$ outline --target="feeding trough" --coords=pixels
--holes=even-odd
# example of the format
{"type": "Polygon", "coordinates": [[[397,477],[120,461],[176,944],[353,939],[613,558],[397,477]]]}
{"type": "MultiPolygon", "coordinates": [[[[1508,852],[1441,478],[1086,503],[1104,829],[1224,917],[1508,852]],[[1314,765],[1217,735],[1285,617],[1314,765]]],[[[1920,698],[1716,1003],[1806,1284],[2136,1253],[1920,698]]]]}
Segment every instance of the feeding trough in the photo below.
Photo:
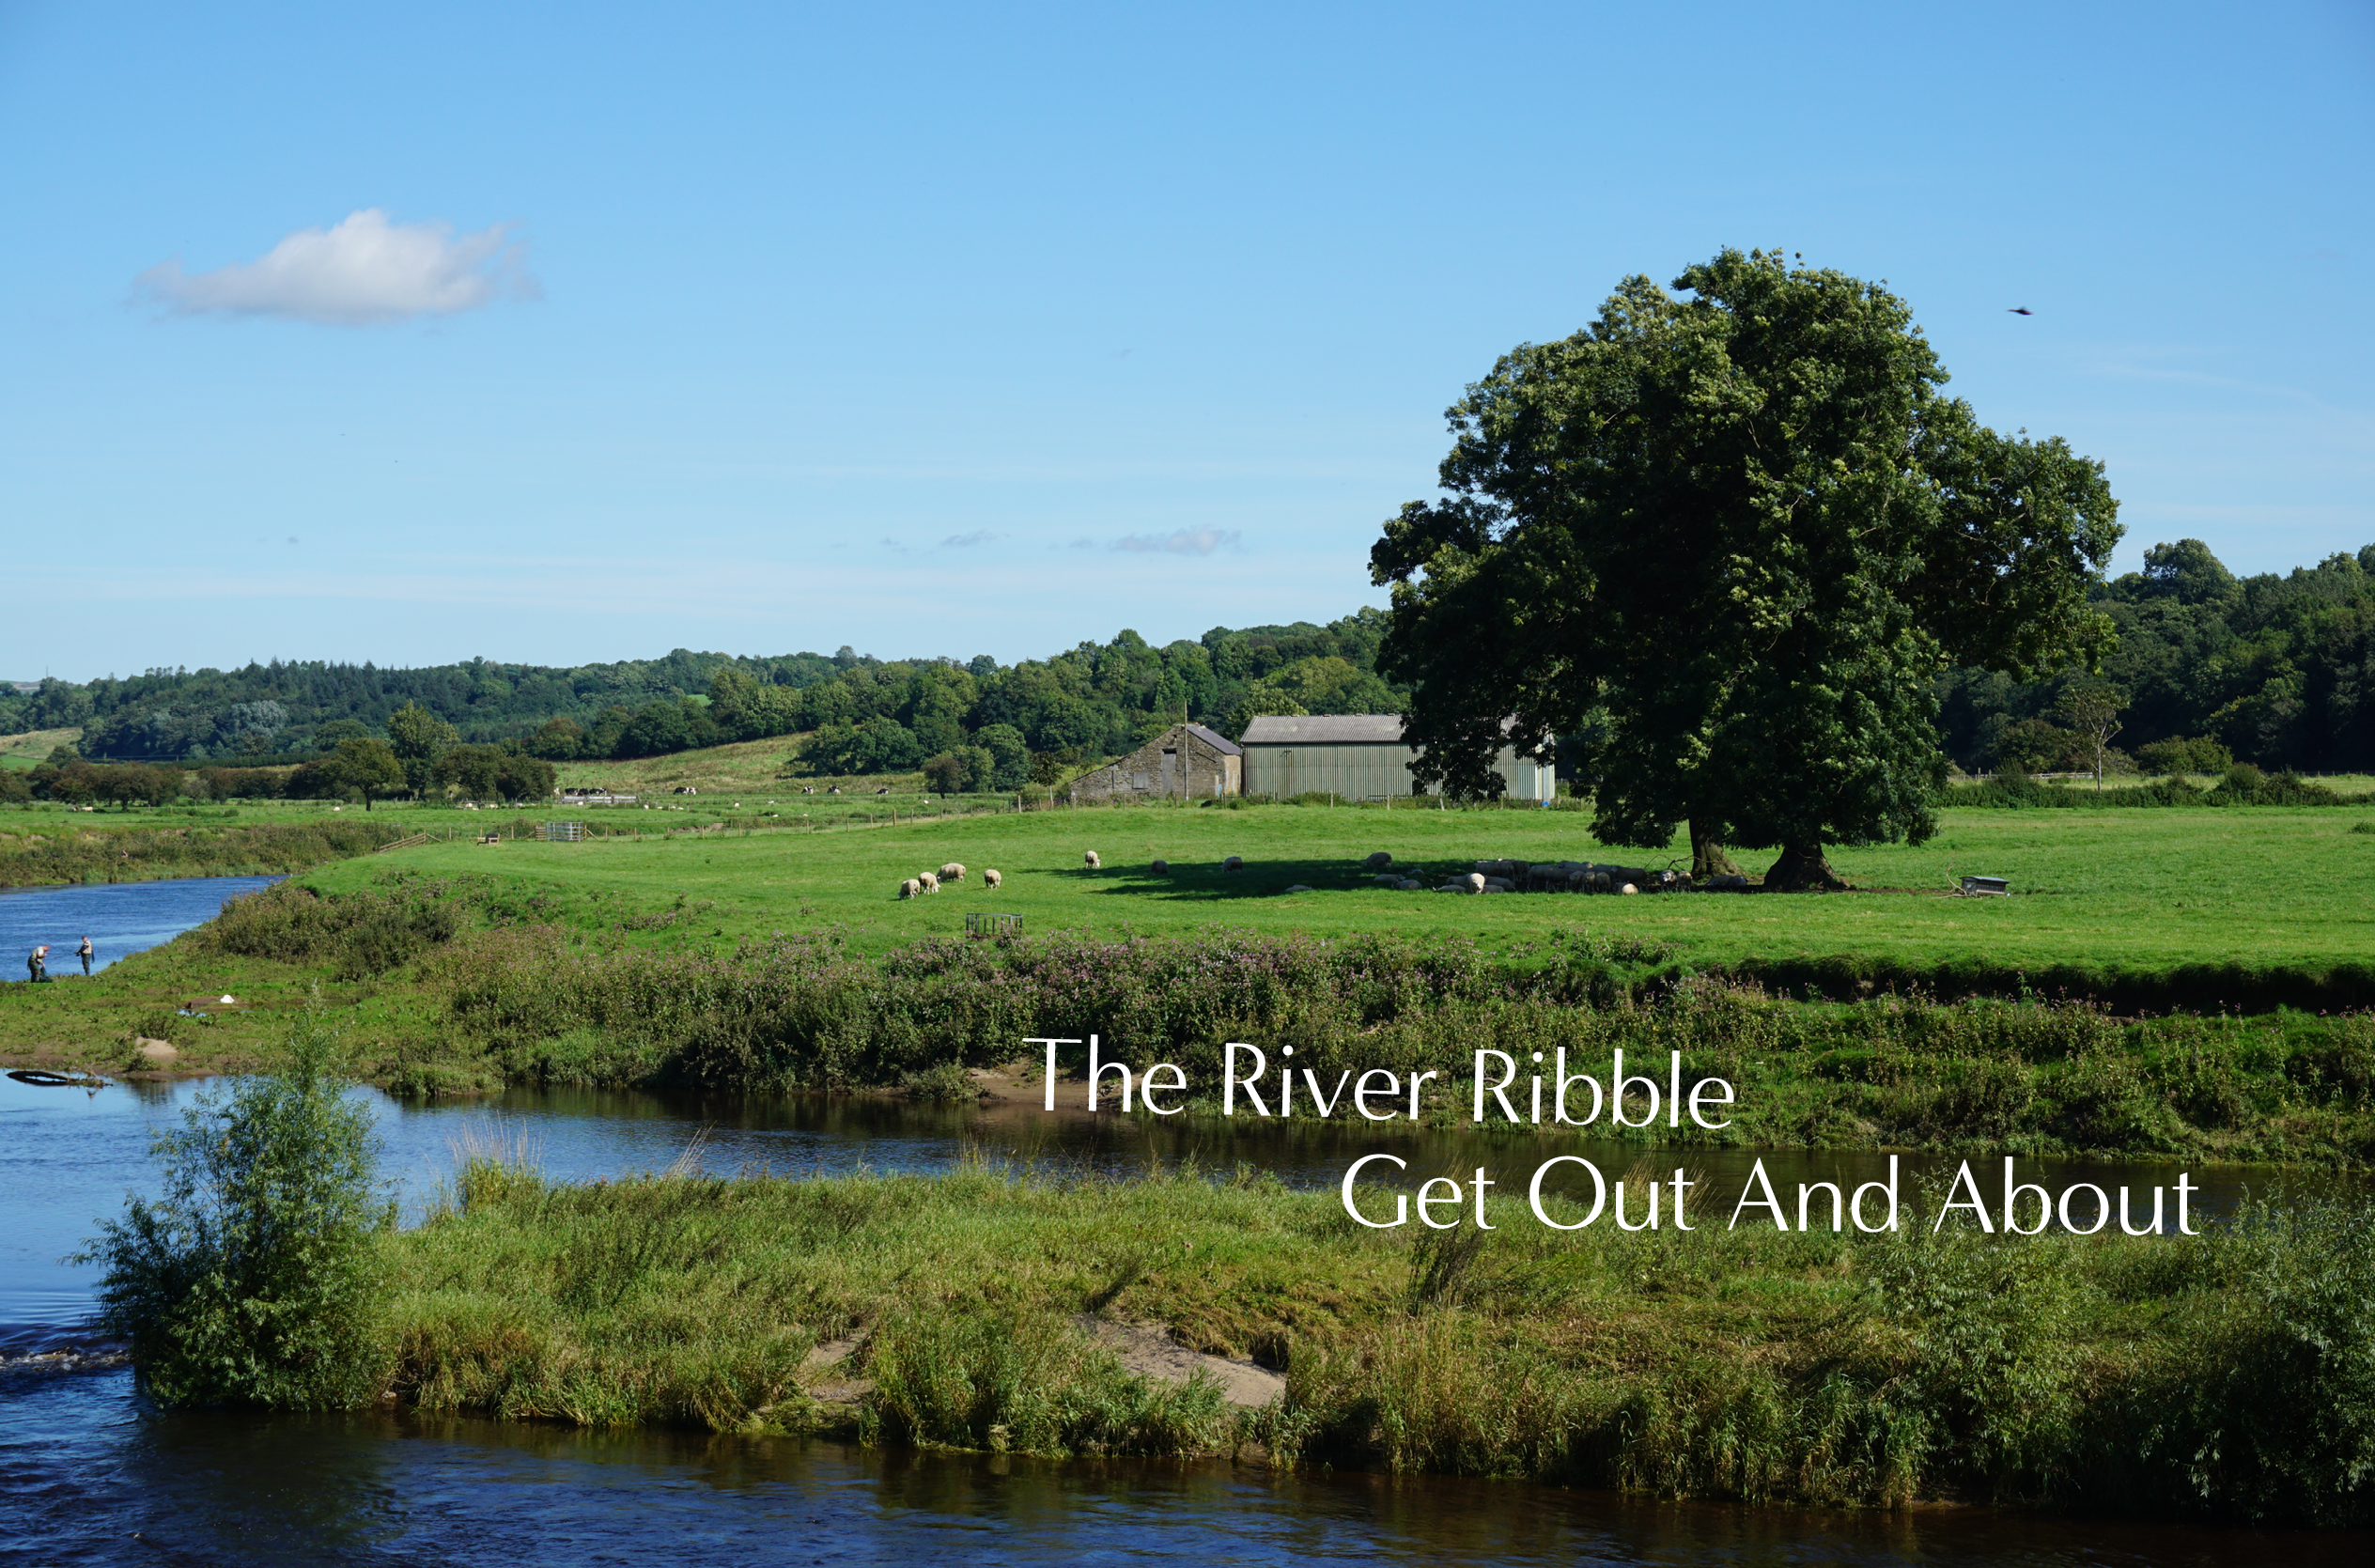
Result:
{"type": "Polygon", "coordinates": [[[1965,876],[1961,878],[1960,895],[1964,896],[2009,896],[2009,884],[2007,878],[1985,876],[1965,876]]]}

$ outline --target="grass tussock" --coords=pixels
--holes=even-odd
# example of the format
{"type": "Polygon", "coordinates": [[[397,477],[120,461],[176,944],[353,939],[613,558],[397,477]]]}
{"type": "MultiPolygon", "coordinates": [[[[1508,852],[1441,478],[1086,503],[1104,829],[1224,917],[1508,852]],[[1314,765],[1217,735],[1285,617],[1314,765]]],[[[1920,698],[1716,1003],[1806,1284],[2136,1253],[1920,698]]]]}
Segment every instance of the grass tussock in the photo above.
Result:
{"type": "Polygon", "coordinates": [[[2364,1208],[2258,1206],[2219,1233],[2187,1239],[1933,1236],[1918,1223],[1882,1236],[1726,1232],[1709,1211],[1691,1233],[1548,1232],[1514,1203],[1490,1202],[1491,1229],[1424,1241],[1352,1225],[1331,1194],[1291,1193],[1266,1178],[1173,1172],[1128,1182],[1074,1181],[976,1165],[943,1175],[723,1180],[684,1174],[573,1187],[482,1161],[463,1175],[460,1203],[391,1242],[396,1390],[414,1406],[612,1425],[660,1422],[742,1432],[850,1431],[871,1441],[1035,1452],[1186,1455],[1262,1444],[1278,1463],[1528,1478],[1674,1495],[1880,1506],[1939,1498],[2342,1526],[2375,1518],[2375,1227],[2364,1208]],[[1101,1296],[1108,1314],[1160,1326],[1188,1346],[1285,1367],[1284,1397],[1259,1410],[1231,1411],[1209,1382],[1148,1383],[1080,1330],[1076,1314],[1101,1296]],[[823,1368],[808,1353],[824,1341],[858,1343],[846,1360],[823,1368]]]}

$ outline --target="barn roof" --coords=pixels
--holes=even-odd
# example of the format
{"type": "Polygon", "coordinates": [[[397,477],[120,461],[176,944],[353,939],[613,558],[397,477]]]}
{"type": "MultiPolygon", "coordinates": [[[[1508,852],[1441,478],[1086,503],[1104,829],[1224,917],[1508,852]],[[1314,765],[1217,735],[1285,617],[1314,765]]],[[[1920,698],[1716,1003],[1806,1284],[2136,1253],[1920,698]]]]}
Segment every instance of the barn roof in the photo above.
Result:
{"type": "Polygon", "coordinates": [[[1244,735],[1244,745],[1344,744],[1403,744],[1403,717],[1398,714],[1369,714],[1365,715],[1325,715],[1263,716],[1252,719],[1244,735]]]}
{"type": "Polygon", "coordinates": [[[1192,722],[1182,726],[1190,734],[1223,753],[1229,755],[1242,755],[1240,747],[1205,726],[1192,722]]]}

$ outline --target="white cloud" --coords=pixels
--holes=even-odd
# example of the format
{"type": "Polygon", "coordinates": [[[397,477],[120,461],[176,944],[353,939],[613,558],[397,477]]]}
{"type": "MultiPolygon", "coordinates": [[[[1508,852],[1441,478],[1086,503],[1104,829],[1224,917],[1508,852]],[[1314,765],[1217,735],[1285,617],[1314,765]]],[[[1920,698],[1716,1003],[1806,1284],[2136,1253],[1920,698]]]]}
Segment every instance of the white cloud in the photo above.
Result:
{"type": "Polygon", "coordinates": [[[505,297],[535,298],[537,286],[522,270],[520,248],[504,225],[456,237],[444,223],[394,224],[382,209],[359,210],[331,228],[291,232],[261,258],[204,272],[185,273],[177,258],[149,269],[135,281],[138,289],[179,314],[277,317],[334,325],[365,325],[464,312],[505,297]]]}
{"type": "Polygon", "coordinates": [[[1181,529],[1167,535],[1142,535],[1126,536],[1114,541],[1111,548],[1119,551],[1138,553],[1155,552],[1203,556],[1224,548],[1234,550],[1239,545],[1240,534],[1235,530],[1181,529]]]}
{"type": "Polygon", "coordinates": [[[986,529],[980,529],[968,534],[946,537],[941,542],[941,548],[968,548],[998,542],[1003,536],[986,529]]]}

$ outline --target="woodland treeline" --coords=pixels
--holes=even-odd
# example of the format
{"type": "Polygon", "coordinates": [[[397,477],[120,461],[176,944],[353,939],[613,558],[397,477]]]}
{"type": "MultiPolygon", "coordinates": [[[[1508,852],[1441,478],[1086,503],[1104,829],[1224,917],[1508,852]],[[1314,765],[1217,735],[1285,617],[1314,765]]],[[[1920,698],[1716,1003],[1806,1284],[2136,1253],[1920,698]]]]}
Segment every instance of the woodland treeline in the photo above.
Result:
{"type": "Polygon", "coordinates": [[[1003,666],[992,658],[882,660],[851,650],[757,658],[676,650],[661,660],[557,669],[485,661],[408,670],[309,662],[254,664],[236,671],[160,671],[78,686],[48,679],[35,692],[0,699],[0,734],[83,725],[82,754],[93,759],[259,764],[296,762],[364,735],[384,735],[397,711],[416,705],[448,724],[462,743],[519,742],[528,753],[551,761],[660,755],[699,746],[816,731],[815,757],[830,770],[866,772],[911,769],[936,754],[976,743],[984,730],[1011,732],[1025,752],[1075,759],[1130,749],[1141,733],[1184,717],[1239,727],[1252,713],[1390,711],[1400,696],[1374,673],[1382,613],[1369,608],[1329,624],[1224,629],[1156,647],[1127,629],[1105,644],[1087,643],[1048,659],[1003,666]]]}
{"type": "MultiPolygon", "coordinates": [[[[953,757],[970,784],[1001,788],[1131,748],[1147,734],[1185,716],[1234,735],[1256,713],[1396,711],[1405,697],[1374,669],[1384,613],[1366,608],[1332,623],[1224,629],[1156,647],[1134,632],[1009,667],[990,658],[882,660],[850,650],[759,658],[676,650],[662,659],[563,668],[470,662],[406,670],[314,662],[252,664],[237,671],[159,671],[0,697],[0,734],[83,725],[85,757],[200,765],[292,763],[335,750],[339,740],[384,733],[396,710],[414,704],[451,725],[460,742],[516,747],[546,761],[657,755],[709,744],[815,731],[804,760],[820,773],[889,772],[953,757]]],[[[2097,585],[2091,597],[2119,630],[2100,677],[2067,675],[2024,683],[1980,670],[1947,670],[1939,679],[1945,751],[1964,769],[2033,770],[2079,765],[2064,703],[2072,682],[2098,677],[2119,696],[2118,747],[2148,768],[2220,766],[2228,756],[2274,769],[2375,771],[2375,545],[2288,573],[2237,578],[2200,541],[2181,540],[2148,551],[2146,569],[2097,585]]]]}

